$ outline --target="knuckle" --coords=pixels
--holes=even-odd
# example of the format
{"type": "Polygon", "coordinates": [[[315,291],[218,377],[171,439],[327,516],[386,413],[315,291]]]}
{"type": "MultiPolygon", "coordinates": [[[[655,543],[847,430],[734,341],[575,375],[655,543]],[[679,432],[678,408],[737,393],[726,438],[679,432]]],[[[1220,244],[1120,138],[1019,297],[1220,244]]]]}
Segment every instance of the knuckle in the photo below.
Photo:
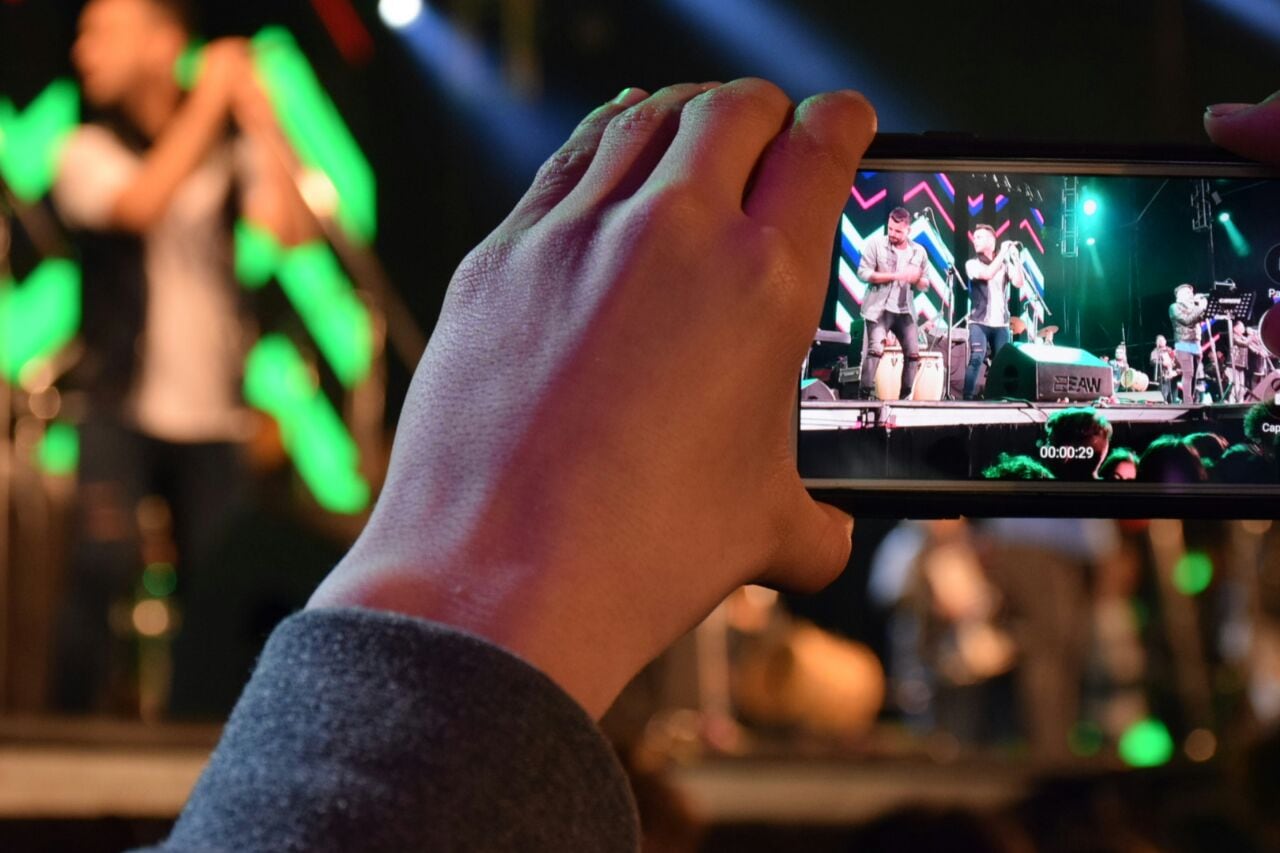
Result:
{"type": "Polygon", "coordinates": [[[683,242],[695,239],[706,220],[704,203],[698,193],[688,186],[680,183],[670,183],[638,195],[628,204],[625,217],[629,229],[651,236],[657,231],[664,239],[683,242]]]}
{"type": "Polygon", "coordinates": [[[536,194],[557,190],[567,183],[576,179],[580,172],[584,170],[589,163],[594,152],[594,148],[570,142],[554,153],[539,169],[533,181],[533,187],[536,194]]]}
{"type": "Polygon", "coordinates": [[[648,131],[665,120],[670,111],[666,106],[648,102],[642,102],[623,111],[611,120],[606,131],[607,136],[627,136],[640,132],[648,131]]]}
{"type": "Polygon", "coordinates": [[[791,106],[791,101],[779,87],[767,81],[748,77],[707,91],[693,99],[689,106],[698,112],[713,116],[735,113],[763,123],[778,124],[791,106]]]}

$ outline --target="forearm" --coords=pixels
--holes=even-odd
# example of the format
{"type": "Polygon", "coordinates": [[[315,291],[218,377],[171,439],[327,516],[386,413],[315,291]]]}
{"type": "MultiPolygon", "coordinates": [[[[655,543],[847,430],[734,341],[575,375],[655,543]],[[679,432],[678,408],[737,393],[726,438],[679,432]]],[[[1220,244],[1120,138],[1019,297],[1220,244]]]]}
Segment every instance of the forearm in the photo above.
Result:
{"type": "Polygon", "coordinates": [[[252,151],[255,160],[253,190],[245,197],[245,216],[256,225],[269,231],[284,245],[297,245],[320,236],[319,223],[300,192],[296,177],[300,173],[301,167],[295,152],[278,123],[270,100],[251,75],[247,75],[236,94],[234,117],[252,151]]]}
{"type": "Polygon", "coordinates": [[[272,233],[279,242],[287,246],[298,245],[319,237],[320,229],[317,220],[301,195],[294,174],[296,159],[281,133],[257,131],[245,134],[258,153],[259,166],[253,191],[245,198],[244,216],[253,224],[272,233]]]}
{"type": "Polygon", "coordinates": [[[178,111],[144,159],[136,177],[114,202],[111,213],[112,226],[139,234],[146,231],[163,215],[178,187],[196,168],[225,130],[228,114],[225,91],[215,83],[198,86],[178,111]]]}

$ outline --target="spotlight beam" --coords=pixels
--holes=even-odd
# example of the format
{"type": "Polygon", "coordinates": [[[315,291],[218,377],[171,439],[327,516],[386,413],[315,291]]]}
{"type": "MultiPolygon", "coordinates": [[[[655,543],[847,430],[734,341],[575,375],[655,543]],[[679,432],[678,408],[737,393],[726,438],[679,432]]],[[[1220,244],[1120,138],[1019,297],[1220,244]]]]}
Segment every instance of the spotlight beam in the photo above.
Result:
{"type": "Polygon", "coordinates": [[[418,3],[417,13],[413,18],[394,29],[427,79],[434,83],[460,111],[478,145],[487,149],[514,184],[526,183],[539,166],[569,134],[575,125],[575,116],[584,111],[570,109],[556,103],[530,102],[512,90],[505,80],[499,60],[474,39],[457,29],[438,11],[415,0],[383,0],[383,3],[418,3]]]}
{"type": "Polygon", "coordinates": [[[918,116],[902,106],[902,101],[889,85],[879,82],[871,68],[857,64],[850,51],[830,39],[779,0],[739,0],[730,4],[719,0],[666,0],[666,4],[704,34],[712,45],[737,62],[735,73],[753,74],[773,80],[794,97],[822,91],[847,88],[858,88],[876,105],[881,129],[891,128],[898,131],[925,130],[918,116]]]}

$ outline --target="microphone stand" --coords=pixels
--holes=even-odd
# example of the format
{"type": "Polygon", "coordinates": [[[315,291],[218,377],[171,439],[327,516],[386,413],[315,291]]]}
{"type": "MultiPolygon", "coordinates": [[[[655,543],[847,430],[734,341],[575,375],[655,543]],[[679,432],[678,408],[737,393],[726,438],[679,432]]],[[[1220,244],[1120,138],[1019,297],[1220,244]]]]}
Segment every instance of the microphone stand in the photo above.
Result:
{"type": "Polygon", "coordinates": [[[946,271],[947,295],[947,329],[944,353],[945,360],[944,399],[949,401],[954,399],[951,383],[953,353],[953,343],[952,332],[954,328],[954,288],[956,281],[967,293],[968,287],[953,264],[949,264],[946,271]]]}
{"type": "MultiPolygon", "coordinates": [[[[950,401],[954,399],[951,383],[951,376],[953,357],[953,343],[952,332],[954,328],[954,285],[958,282],[963,290],[968,291],[968,287],[953,263],[947,265],[945,280],[947,285],[946,301],[947,315],[947,328],[944,349],[944,376],[943,399],[950,401]]],[[[936,234],[941,235],[934,212],[932,207],[926,207],[922,215],[927,216],[936,234]]]]}

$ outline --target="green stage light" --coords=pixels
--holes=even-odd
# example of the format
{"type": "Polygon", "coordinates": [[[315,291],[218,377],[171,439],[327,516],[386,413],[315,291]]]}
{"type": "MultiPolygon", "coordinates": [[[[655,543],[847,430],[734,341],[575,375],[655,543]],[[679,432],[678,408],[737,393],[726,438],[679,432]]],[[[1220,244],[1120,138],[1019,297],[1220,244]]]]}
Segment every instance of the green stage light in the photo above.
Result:
{"type": "Polygon", "coordinates": [[[40,359],[49,358],[73,339],[79,327],[81,310],[81,283],[79,266],[67,259],[54,258],[43,261],[21,284],[10,278],[0,277],[0,374],[11,383],[17,382],[28,365],[40,359]]]}
{"type": "Polygon", "coordinates": [[[1092,216],[1097,213],[1099,206],[1097,201],[1092,198],[1087,198],[1083,203],[1082,207],[1083,213],[1087,216],[1092,216]]]}
{"type": "Polygon", "coordinates": [[[18,198],[27,203],[35,203],[48,192],[55,179],[59,155],[63,144],[77,125],[79,113],[79,94],[76,85],[68,79],[59,79],[50,84],[21,113],[8,99],[0,98],[0,173],[18,198]]]}
{"type": "Polygon", "coordinates": [[[311,371],[294,345],[281,334],[269,334],[260,339],[247,358],[244,385],[246,401],[271,415],[279,425],[283,443],[303,481],[321,506],[335,513],[356,514],[368,507],[371,489],[359,472],[359,450],[338,414],[319,388],[315,387],[311,371]]]}
{"type": "Polygon", "coordinates": [[[267,91],[282,128],[304,165],[323,172],[335,188],[338,201],[337,220],[347,234],[361,244],[368,244],[375,237],[377,212],[375,176],[370,165],[291,34],[282,27],[267,27],[253,37],[255,67],[267,91]]]}
{"type": "Polygon", "coordinates": [[[1156,767],[1167,763],[1172,757],[1174,750],[1174,744],[1167,728],[1160,720],[1148,718],[1134,724],[1125,731],[1120,738],[1118,748],[1121,759],[1127,764],[1133,767],[1156,767]]]}
{"type": "Polygon", "coordinates": [[[1074,726],[1068,736],[1069,747],[1074,755],[1081,757],[1089,757],[1097,754],[1105,743],[1105,734],[1096,723],[1081,721],[1074,726]]]}
{"type": "Polygon", "coordinates": [[[1086,245],[1091,246],[1096,246],[1096,237],[1091,236],[1086,239],[1086,245]]]}
{"type": "Polygon", "coordinates": [[[165,562],[156,562],[148,565],[144,571],[142,578],[142,586],[149,595],[155,598],[164,598],[176,592],[178,582],[176,570],[172,564],[165,562]]]}
{"type": "Polygon", "coordinates": [[[1185,595],[1192,596],[1198,595],[1206,590],[1212,581],[1214,568],[1211,558],[1204,552],[1192,551],[1185,554],[1174,566],[1172,579],[1174,586],[1185,595]]]}
{"type": "Polygon", "coordinates": [[[1218,215],[1218,220],[1225,232],[1231,247],[1238,257],[1247,257],[1251,252],[1251,246],[1227,211],[1224,211],[1218,215]]]}
{"type": "Polygon", "coordinates": [[[259,289],[274,275],[338,379],[349,389],[367,377],[373,358],[372,322],[368,311],[329,246],[318,241],[286,249],[268,232],[241,220],[235,230],[236,275],[246,288],[259,289]]]}
{"type": "Polygon", "coordinates": [[[48,425],[43,436],[35,448],[36,462],[46,473],[59,476],[69,476],[75,472],[79,462],[79,438],[77,429],[73,424],[62,422],[53,422],[48,425]]]}

